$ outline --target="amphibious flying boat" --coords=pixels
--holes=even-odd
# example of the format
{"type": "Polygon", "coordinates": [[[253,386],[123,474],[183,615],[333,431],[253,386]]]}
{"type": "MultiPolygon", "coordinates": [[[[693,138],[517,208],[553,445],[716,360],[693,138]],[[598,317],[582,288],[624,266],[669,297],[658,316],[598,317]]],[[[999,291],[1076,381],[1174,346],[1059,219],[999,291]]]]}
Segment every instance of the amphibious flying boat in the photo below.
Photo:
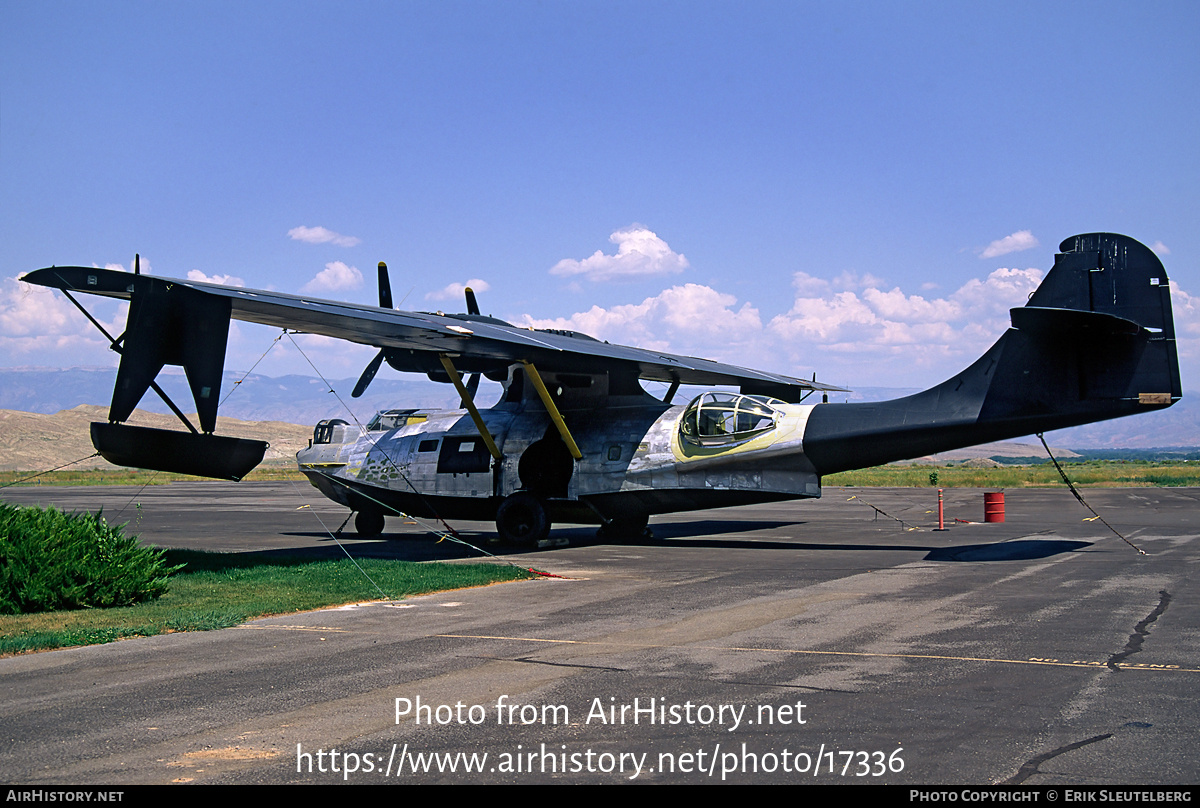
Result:
{"type": "Polygon", "coordinates": [[[92,424],[93,444],[112,463],[239,480],[262,459],[265,443],[213,435],[230,318],[378,346],[381,350],[364,372],[353,394],[360,396],[382,364],[456,385],[462,406],[452,410],[397,409],[380,412],[364,427],[337,418],[317,424],[311,445],[296,455],[300,468],[323,494],[355,511],[359,534],[379,534],[392,514],[495,521],[502,539],[536,543],[558,522],[601,524],[602,534],[615,537],[644,535],[649,515],[820,495],[822,475],[977,444],[1164,408],[1181,398],[1168,279],[1160,260],[1145,246],[1126,236],[1096,232],[1065,239],[1049,273],[1025,306],[1011,309],[1011,326],[978,361],[943,383],[913,396],[867,404],[810,403],[809,398],[842,389],[794,377],[608,343],[570,331],[525,329],[482,314],[469,292],[466,314],[393,311],[386,267],[380,265],[380,307],[364,307],[300,296],[86,267],[51,267],[26,274],[23,280],[73,293],[83,292],[131,300],[126,332],[111,342],[122,353],[108,422],[92,424]],[[174,406],[190,432],[138,428],[124,423],[147,390],[165,363],[184,367],[196,403],[199,430],[174,406]],[[473,398],[480,374],[503,384],[503,394],[492,407],[479,408],[473,398]],[[682,406],[672,403],[680,384],[737,389],[704,392],[682,406]],[[662,400],[649,395],[639,383],[646,379],[671,385],[662,400]]]}

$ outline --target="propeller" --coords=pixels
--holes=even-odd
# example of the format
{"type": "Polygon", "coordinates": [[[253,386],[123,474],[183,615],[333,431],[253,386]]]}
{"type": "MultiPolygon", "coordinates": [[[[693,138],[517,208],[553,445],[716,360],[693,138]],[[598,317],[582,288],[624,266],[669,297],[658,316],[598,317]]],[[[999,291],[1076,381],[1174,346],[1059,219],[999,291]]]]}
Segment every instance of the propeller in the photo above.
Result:
{"type": "MultiPolygon", "coordinates": [[[[381,349],[363,371],[351,394],[353,398],[361,397],[376,375],[386,357],[386,349],[381,349]]],[[[378,263],[379,308],[393,309],[392,294],[388,270],[385,262],[378,263]]],[[[469,286],[464,289],[468,314],[479,315],[480,311],[474,291],[469,286]]],[[[469,397],[473,400],[479,387],[480,373],[471,373],[465,385],[469,397]]],[[[460,407],[466,408],[466,399],[460,401],[460,407]]]]}
{"type": "Polygon", "coordinates": [[[379,307],[389,309],[393,308],[392,295],[388,271],[386,263],[381,261],[378,265],[379,307]]]}
{"type": "MultiPolygon", "coordinates": [[[[469,287],[465,287],[464,291],[467,309],[467,313],[473,315],[479,315],[480,311],[474,291],[469,287]]],[[[474,400],[480,381],[480,373],[472,373],[468,378],[465,386],[471,400],[474,400]]],[[[464,399],[460,401],[460,408],[466,409],[467,401],[464,399]]]]}
{"type": "Polygon", "coordinates": [[[385,357],[385,350],[381,349],[368,365],[363,372],[350,395],[355,398],[361,397],[379,370],[385,357]]]}
{"type": "MultiPolygon", "coordinates": [[[[370,362],[363,372],[350,395],[355,398],[361,397],[379,370],[385,358],[386,350],[381,348],[377,355],[370,362]]],[[[393,305],[389,275],[386,263],[381,261],[378,266],[379,308],[391,309],[393,305]]]]}

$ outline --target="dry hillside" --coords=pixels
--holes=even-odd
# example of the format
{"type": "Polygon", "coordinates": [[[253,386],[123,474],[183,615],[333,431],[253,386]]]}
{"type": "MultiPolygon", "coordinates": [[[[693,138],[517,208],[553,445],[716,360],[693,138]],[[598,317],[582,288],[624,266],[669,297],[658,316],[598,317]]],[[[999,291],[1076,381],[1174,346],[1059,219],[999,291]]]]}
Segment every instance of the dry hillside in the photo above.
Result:
{"type": "MultiPolygon", "coordinates": [[[[106,421],[108,408],[94,405],[82,405],[48,415],[11,410],[0,410],[0,470],[43,471],[86,457],[94,452],[90,439],[89,426],[92,421],[106,421]]],[[[294,462],[295,452],[307,445],[313,427],[280,422],[250,422],[219,416],[216,434],[262,440],[271,443],[263,463],[282,464],[294,462]]],[[[183,430],[183,425],[172,415],[152,414],[137,409],[127,423],[141,426],[183,430]]],[[[113,468],[109,463],[98,457],[74,465],[75,468],[113,468]]]]}

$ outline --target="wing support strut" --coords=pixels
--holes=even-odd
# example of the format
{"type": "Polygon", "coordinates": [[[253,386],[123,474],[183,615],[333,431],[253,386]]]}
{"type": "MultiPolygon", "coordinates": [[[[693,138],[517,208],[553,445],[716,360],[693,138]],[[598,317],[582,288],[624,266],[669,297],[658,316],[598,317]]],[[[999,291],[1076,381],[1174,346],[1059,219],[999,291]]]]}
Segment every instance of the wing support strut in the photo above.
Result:
{"type": "Polygon", "coordinates": [[[551,419],[574,460],[578,461],[582,459],[582,454],[567,427],[561,415],[536,369],[531,362],[523,361],[523,365],[551,419]]]}
{"type": "Polygon", "coordinates": [[[502,461],[502,455],[488,429],[474,402],[473,397],[461,380],[460,375],[447,354],[439,353],[438,358],[462,399],[463,404],[471,416],[479,433],[490,453],[497,462],[502,461]]]}
{"type": "Polygon", "coordinates": [[[671,405],[681,383],[679,379],[674,378],[666,394],[662,399],[664,403],[671,405]]]}

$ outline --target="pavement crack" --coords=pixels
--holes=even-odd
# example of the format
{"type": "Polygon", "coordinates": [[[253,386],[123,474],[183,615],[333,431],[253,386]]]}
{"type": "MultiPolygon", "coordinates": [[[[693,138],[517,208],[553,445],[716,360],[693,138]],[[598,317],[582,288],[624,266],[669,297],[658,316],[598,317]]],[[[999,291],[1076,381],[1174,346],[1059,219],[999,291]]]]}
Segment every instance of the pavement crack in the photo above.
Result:
{"type": "Polygon", "coordinates": [[[1107,667],[1113,670],[1119,670],[1119,664],[1132,655],[1141,651],[1144,639],[1149,634],[1149,628],[1166,610],[1171,600],[1171,595],[1164,589],[1159,591],[1160,599],[1156,607],[1141,621],[1136,625],[1125,646],[1124,650],[1111,656],[1107,662],[1107,667]]]}
{"type": "Polygon", "coordinates": [[[755,686],[772,687],[783,689],[792,689],[820,693],[833,693],[838,694],[859,695],[861,691],[793,684],[779,683],[735,682],[721,682],[724,684],[751,685],[755,686]]]}
{"type": "Polygon", "coordinates": [[[1060,747],[1031,759],[1021,766],[1017,773],[1011,778],[997,785],[1020,785],[1031,776],[1040,773],[1039,768],[1041,764],[1053,758],[1065,753],[1112,737],[1112,733],[1107,733],[1060,747]]]}
{"type": "Polygon", "coordinates": [[[576,663],[565,663],[553,662],[526,657],[524,658],[514,658],[513,661],[530,664],[547,665],[547,666],[584,669],[609,671],[616,672],[629,672],[624,668],[595,665],[588,665],[576,663]]]}
{"type": "MultiPolygon", "coordinates": [[[[747,685],[751,686],[801,690],[815,692],[847,694],[856,694],[860,691],[831,688],[825,688],[807,685],[772,682],[730,680],[719,680],[708,677],[676,676],[667,676],[663,678],[685,681],[719,682],[724,685],[737,686],[747,685]]],[[[513,662],[558,667],[628,673],[630,669],[617,667],[571,663],[555,662],[528,657],[505,657],[477,656],[471,658],[486,659],[492,661],[513,662]]]]}
{"type": "Polygon", "coordinates": [[[595,665],[588,665],[576,663],[568,663],[554,662],[527,657],[517,658],[507,658],[485,657],[484,658],[528,664],[544,665],[545,666],[619,672],[624,673],[629,671],[624,668],[595,665]]]}

